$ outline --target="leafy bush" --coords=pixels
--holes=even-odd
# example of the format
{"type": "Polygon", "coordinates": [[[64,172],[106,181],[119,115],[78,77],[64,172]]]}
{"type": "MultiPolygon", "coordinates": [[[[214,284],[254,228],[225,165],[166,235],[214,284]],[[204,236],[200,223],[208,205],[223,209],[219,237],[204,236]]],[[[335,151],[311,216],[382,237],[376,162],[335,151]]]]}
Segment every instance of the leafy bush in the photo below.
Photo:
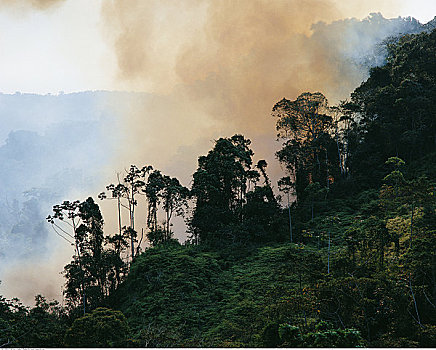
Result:
{"type": "Polygon", "coordinates": [[[75,320],[72,325],[67,331],[65,335],[65,345],[71,347],[116,347],[125,346],[129,330],[128,324],[126,319],[122,312],[100,307],[82,317],[75,320]]]}

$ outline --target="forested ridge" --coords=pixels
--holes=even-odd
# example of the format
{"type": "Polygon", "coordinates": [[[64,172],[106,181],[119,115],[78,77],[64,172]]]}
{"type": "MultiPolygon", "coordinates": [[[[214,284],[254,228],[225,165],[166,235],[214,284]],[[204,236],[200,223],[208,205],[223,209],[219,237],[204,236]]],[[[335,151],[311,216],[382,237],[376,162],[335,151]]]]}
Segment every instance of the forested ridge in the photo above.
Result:
{"type": "Polygon", "coordinates": [[[74,258],[64,269],[66,306],[37,295],[34,308],[25,307],[17,300],[0,297],[0,346],[11,347],[211,347],[436,347],[436,31],[410,35],[387,42],[388,56],[385,65],[372,69],[369,78],[353,91],[349,100],[332,107],[321,92],[304,92],[293,101],[285,98],[273,104],[271,122],[276,123],[278,140],[276,156],[286,171],[276,185],[268,178],[268,160],[257,160],[251,148],[251,141],[243,135],[217,139],[208,154],[200,157],[190,188],[149,165],[133,166],[95,198],[56,204],[47,219],[57,234],[74,246],[74,258]],[[103,232],[104,221],[97,202],[111,200],[119,215],[117,232],[103,232]],[[185,218],[189,239],[183,245],[173,238],[172,223],[176,215],[185,218]],[[146,200],[147,219],[146,228],[134,221],[139,200],[146,200]],[[121,218],[123,208],[129,213],[128,218],[121,218]]]}

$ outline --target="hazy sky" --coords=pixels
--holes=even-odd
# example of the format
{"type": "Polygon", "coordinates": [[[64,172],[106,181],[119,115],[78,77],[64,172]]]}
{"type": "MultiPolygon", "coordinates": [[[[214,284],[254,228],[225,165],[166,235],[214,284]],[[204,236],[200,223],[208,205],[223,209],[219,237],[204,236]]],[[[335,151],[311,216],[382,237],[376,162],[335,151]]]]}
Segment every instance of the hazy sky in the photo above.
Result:
{"type": "MultiPolygon", "coordinates": [[[[119,78],[116,56],[107,32],[108,23],[102,17],[102,7],[111,7],[113,0],[90,0],[41,1],[45,6],[37,6],[39,0],[0,0],[0,92],[12,93],[16,91],[42,93],[54,93],[101,89],[114,90],[146,90],[153,93],[157,86],[152,82],[137,84],[119,78]]],[[[430,21],[436,13],[436,0],[382,0],[372,1],[350,0],[326,1],[337,8],[324,19],[329,20],[349,17],[364,18],[371,12],[380,12],[387,18],[402,16],[414,16],[422,22],[430,21]]],[[[191,9],[193,14],[204,2],[192,1],[178,2],[168,11],[162,8],[168,2],[160,1],[153,8],[154,21],[161,15],[171,15],[171,11],[180,13],[188,20],[183,23],[171,22],[159,27],[160,34],[153,36],[152,50],[157,50],[160,54],[152,57],[171,60],[176,54],[177,48],[164,47],[168,43],[175,43],[188,40],[192,32],[202,20],[189,15],[191,9]]],[[[127,5],[139,6],[137,0],[122,0],[127,5]]],[[[165,72],[165,79],[171,83],[171,72],[165,72]]],[[[144,31],[150,19],[144,18],[144,31]]],[[[158,71],[153,78],[157,79],[161,78],[158,71]]],[[[144,0],[141,5],[150,3],[144,0]]]]}

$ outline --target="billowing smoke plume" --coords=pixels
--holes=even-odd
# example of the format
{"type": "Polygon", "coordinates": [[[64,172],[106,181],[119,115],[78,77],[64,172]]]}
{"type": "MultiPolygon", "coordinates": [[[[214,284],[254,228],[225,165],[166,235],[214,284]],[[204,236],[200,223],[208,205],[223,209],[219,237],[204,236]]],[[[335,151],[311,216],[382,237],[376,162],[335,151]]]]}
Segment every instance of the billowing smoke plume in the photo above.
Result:
{"type": "Polygon", "coordinates": [[[387,37],[423,30],[417,20],[400,18],[388,20],[379,14],[373,14],[362,21],[356,19],[338,20],[342,15],[335,1],[315,0],[264,1],[260,0],[232,1],[188,1],[181,3],[170,1],[113,1],[104,3],[102,11],[105,21],[105,32],[114,48],[118,59],[120,82],[132,89],[144,90],[154,94],[153,102],[139,103],[126,114],[125,134],[129,136],[120,152],[121,158],[140,160],[157,164],[188,180],[196,165],[197,156],[206,152],[212,145],[211,140],[236,133],[242,133],[253,140],[253,147],[258,158],[267,158],[272,173],[278,177],[281,169],[274,162],[274,151],[279,147],[275,142],[274,120],[269,115],[275,102],[284,97],[295,99],[302,91],[322,91],[333,104],[344,98],[367,77],[370,67],[383,63],[385,55],[382,43],[387,37]]]}

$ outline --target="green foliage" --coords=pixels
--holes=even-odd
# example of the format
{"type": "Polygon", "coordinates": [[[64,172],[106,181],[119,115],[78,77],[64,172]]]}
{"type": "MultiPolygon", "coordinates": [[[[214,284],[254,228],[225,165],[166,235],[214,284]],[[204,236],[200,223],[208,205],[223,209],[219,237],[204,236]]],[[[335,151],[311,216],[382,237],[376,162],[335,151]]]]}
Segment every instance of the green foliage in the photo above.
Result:
{"type": "Polygon", "coordinates": [[[24,347],[63,347],[63,338],[67,325],[66,311],[61,307],[57,301],[52,301],[48,302],[43,296],[37,295],[35,298],[35,307],[29,310],[27,317],[29,321],[28,327],[31,329],[30,333],[25,335],[19,344],[24,347]]]}
{"type": "Polygon", "coordinates": [[[72,325],[67,331],[65,335],[65,345],[69,347],[117,347],[126,346],[129,329],[125,316],[121,313],[122,312],[100,307],[88,314],[75,320],[72,325]]]}
{"type": "Polygon", "coordinates": [[[360,332],[354,329],[334,329],[331,324],[321,321],[313,327],[310,331],[302,332],[298,327],[287,324],[280,324],[278,329],[279,337],[282,343],[281,346],[286,347],[355,347],[363,345],[363,340],[360,334],[360,332]]]}
{"type": "Polygon", "coordinates": [[[253,191],[248,192],[246,196],[246,203],[243,208],[244,226],[248,232],[248,237],[245,237],[251,242],[277,242],[287,240],[287,234],[284,234],[283,228],[286,224],[280,215],[281,211],[279,204],[275,198],[271,187],[267,186],[256,186],[253,191]]]}
{"type": "Polygon", "coordinates": [[[407,35],[401,38],[398,43],[394,43],[389,46],[389,55],[385,66],[376,68],[371,71],[370,78],[359,87],[352,95],[352,100],[360,109],[362,119],[359,127],[362,139],[356,150],[353,162],[353,174],[360,178],[367,178],[371,184],[378,185],[383,171],[382,166],[384,160],[395,155],[409,162],[417,161],[430,152],[434,152],[435,148],[434,137],[436,130],[434,106],[436,96],[435,92],[436,72],[434,68],[433,59],[436,49],[436,31],[414,35],[407,35]],[[369,171],[377,175],[371,178],[369,171]]]}
{"type": "Polygon", "coordinates": [[[193,175],[192,193],[196,200],[193,215],[189,223],[193,241],[211,244],[228,241],[232,242],[239,241],[245,238],[238,235],[239,224],[243,222],[242,210],[246,200],[248,181],[253,181],[259,178],[259,173],[251,169],[253,152],[249,147],[252,142],[241,135],[235,135],[230,138],[221,138],[217,140],[213,149],[205,156],[199,157],[197,170],[193,175]]]}
{"type": "Polygon", "coordinates": [[[189,190],[180,184],[179,180],[165,175],[162,175],[160,171],[156,170],[150,174],[146,185],[143,190],[147,197],[148,203],[148,210],[147,225],[149,229],[147,236],[152,244],[152,246],[170,239],[172,234],[170,229],[171,223],[171,219],[174,213],[179,216],[184,216],[185,209],[187,208],[187,202],[189,195],[189,190]],[[165,225],[160,227],[157,216],[160,202],[162,204],[162,208],[166,215],[165,225]]]}
{"type": "Polygon", "coordinates": [[[265,319],[274,319],[278,315],[282,319],[292,315],[296,309],[290,309],[285,301],[279,301],[286,295],[291,297],[300,284],[300,279],[303,286],[320,277],[323,263],[317,255],[294,246],[288,244],[261,248],[240,248],[240,252],[224,251],[208,252],[200,246],[168,246],[160,245],[145,252],[135,260],[127,279],[113,297],[112,306],[123,311],[128,318],[133,332],[133,338],[138,346],[178,346],[199,345],[227,346],[236,345],[255,346],[259,345],[265,319]]]}
{"type": "Polygon", "coordinates": [[[158,226],[154,228],[147,233],[147,238],[151,245],[151,246],[155,246],[166,241],[167,237],[167,234],[165,229],[161,227],[158,226]]]}
{"type": "Polygon", "coordinates": [[[90,196],[86,201],[80,203],[79,201],[71,202],[66,201],[53,207],[54,215],[47,218],[50,223],[65,236],[73,240],[72,244],[75,248],[75,253],[71,262],[65,266],[64,271],[66,282],[64,293],[68,301],[71,311],[78,311],[77,307],[81,305],[82,311],[86,312],[87,308],[94,308],[100,305],[109,294],[120,283],[126,267],[121,257],[122,253],[128,244],[126,239],[131,238],[130,227],[122,234],[105,239],[103,232],[103,218],[98,206],[90,196]],[[58,225],[66,220],[70,220],[69,226],[73,229],[71,233],[58,225]],[[105,248],[104,243],[112,245],[112,248],[105,248]]]}
{"type": "Polygon", "coordinates": [[[338,173],[339,169],[337,162],[335,143],[329,132],[333,126],[333,120],[330,114],[327,99],[320,92],[312,93],[306,92],[297,97],[293,102],[283,98],[273,108],[272,115],[277,118],[276,127],[279,132],[278,136],[285,140],[283,147],[276,154],[280,162],[284,164],[293,177],[294,187],[299,201],[305,197],[304,190],[313,182],[322,183],[329,187],[331,174],[338,173]]]}
{"type": "Polygon", "coordinates": [[[39,295],[35,297],[36,304],[34,308],[24,307],[18,299],[7,300],[0,295],[0,347],[64,347],[63,338],[67,325],[67,320],[65,310],[61,307],[57,301],[48,301],[43,297],[39,295]]]}
{"type": "Polygon", "coordinates": [[[191,247],[182,247],[178,245],[159,245],[145,252],[135,260],[127,280],[114,296],[114,306],[121,308],[128,318],[136,338],[139,342],[139,346],[170,346],[173,338],[177,336],[178,341],[188,334],[197,331],[205,331],[210,324],[206,321],[212,319],[216,304],[222,299],[222,291],[219,287],[219,275],[222,271],[215,254],[204,253],[191,247]],[[168,338],[168,343],[164,339],[168,338]]]}

